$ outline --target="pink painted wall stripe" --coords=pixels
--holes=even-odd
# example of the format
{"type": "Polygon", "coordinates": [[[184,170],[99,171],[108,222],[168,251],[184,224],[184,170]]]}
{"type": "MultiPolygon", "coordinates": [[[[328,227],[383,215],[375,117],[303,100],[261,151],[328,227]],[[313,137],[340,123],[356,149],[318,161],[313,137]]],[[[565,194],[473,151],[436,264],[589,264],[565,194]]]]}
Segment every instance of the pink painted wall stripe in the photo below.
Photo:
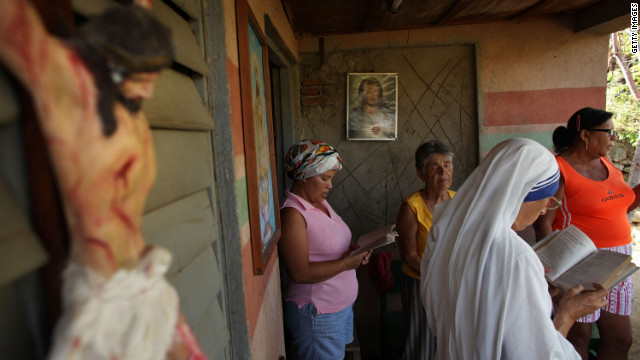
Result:
{"type": "Polygon", "coordinates": [[[490,92],[485,94],[484,103],[483,126],[492,126],[523,125],[536,124],[545,124],[566,122],[571,115],[577,110],[584,107],[604,108],[606,104],[606,87],[589,87],[587,88],[574,88],[520,91],[490,92]]]}

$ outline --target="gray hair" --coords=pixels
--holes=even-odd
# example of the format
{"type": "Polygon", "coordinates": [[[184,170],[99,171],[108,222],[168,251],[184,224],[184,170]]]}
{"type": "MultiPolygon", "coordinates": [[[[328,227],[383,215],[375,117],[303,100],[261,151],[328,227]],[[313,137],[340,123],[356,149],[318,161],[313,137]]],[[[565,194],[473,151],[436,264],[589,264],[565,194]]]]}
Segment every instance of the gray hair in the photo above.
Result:
{"type": "Polygon", "coordinates": [[[423,171],[424,167],[430,158],[434,154],[442,154],[450,156],[453,160],[453,154],[449,148],[444,144],[437,140],[431,140],[422,144],[416,149],[415,156],[415,166],[419,171],[423,171]]]}

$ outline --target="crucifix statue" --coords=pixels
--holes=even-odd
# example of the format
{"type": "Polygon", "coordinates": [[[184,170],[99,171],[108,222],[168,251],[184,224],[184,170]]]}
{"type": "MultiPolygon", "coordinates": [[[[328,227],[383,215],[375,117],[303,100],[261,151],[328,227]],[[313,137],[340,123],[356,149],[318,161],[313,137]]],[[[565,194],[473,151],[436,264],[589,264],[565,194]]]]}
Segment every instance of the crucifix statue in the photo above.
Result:
{"type": "Polygon", "coordinates": [[[141,229],[144,204],[156,176],[156,159],[148,122],[141,108],[142,102],[152,97],[154,85],[163,70],[173,62],[173,47],[170,30],[150,13],[150,0],[138,0],[134,6],[114,8],[88,21],[66,42],[48,34],[32,4],[26,0],[10,0],[3,3],[0,13],[0,60],[31,94],[62,198],[71,244],[68,264],[63,274],[63,314],[56,328],[50,358],[57,359],[205,359],[180,309],[177,293],[164,277],[171,261],[171,255],[167,250],[145,244],[141,229]]]}

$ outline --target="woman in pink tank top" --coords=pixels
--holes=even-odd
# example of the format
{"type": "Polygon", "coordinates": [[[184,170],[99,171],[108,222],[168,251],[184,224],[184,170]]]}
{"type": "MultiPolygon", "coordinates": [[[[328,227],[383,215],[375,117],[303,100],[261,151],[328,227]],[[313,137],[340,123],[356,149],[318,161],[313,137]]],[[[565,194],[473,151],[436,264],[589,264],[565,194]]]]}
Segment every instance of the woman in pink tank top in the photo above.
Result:
{"type": "MultiPolygon", "coordinates": [[[[607,156],[616,136],[611,112],[590,108],[583,108],[572,115],[566,127],[560,126],[553,132],[553,141],[561,174],[560,189],[555,198],[563,199],[561,208],[546,213],[535,223],[536,237],[540,239],[555,229],[562,229],[571,224],[575,225],[590,237],[597,247],[628,254],[631,254],[631,230],[626,214],[637,207],[640,200],[640,186],[631,189],[625,182],[621,172],[612,165],[607,156]]],[[[633,286],[633,279],[630,277],[609,292],[606,306],[592,314],[579,319],[573,326],[567,337],[584,360],[589,359],[588,349],[592,330],[592,323],[596,322],[600,336],[600,341],[597,351],[597,358],[626,359],[632,342],[630,317],[633,286]]]]}
{"type": "Polygon", "coordinates": [[[286,173],[295,180],[292,188],[286,192],[285,200],[281,208],[282,236],[279,242],[279,254],[286,268],[289,278],[284,297],[284,319],[293,344],[300,359],[344,359],[346,345],[353,340],[353,319],[352,306],[357,296],[358,289],[355,268],[368,262],[371,251],[352,257],[351,233],[348,227],[326,200],[332,186],[332,180],[336,172],[342,168],[341,159],[334,148],[318,140],[304,140],[292,146],[285,158],[286,173]]]}

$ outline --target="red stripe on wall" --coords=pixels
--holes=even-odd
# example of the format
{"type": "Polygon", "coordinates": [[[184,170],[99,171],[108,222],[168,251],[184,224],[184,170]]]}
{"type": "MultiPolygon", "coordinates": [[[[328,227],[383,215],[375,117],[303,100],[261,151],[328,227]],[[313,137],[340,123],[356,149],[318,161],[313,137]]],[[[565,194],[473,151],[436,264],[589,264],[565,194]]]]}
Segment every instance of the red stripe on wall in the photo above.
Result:
{"type": "Polygon", "coordinates": [[[604,109],[606,105],[606,87],[590,87],[584,88],[550,89],[545,90],[490,92],[485,95],[484,108],[484,126],[498,126],[532,124],[542,124],[566,122],[574,112],[584,107],[591,107],[604,109]]]}

